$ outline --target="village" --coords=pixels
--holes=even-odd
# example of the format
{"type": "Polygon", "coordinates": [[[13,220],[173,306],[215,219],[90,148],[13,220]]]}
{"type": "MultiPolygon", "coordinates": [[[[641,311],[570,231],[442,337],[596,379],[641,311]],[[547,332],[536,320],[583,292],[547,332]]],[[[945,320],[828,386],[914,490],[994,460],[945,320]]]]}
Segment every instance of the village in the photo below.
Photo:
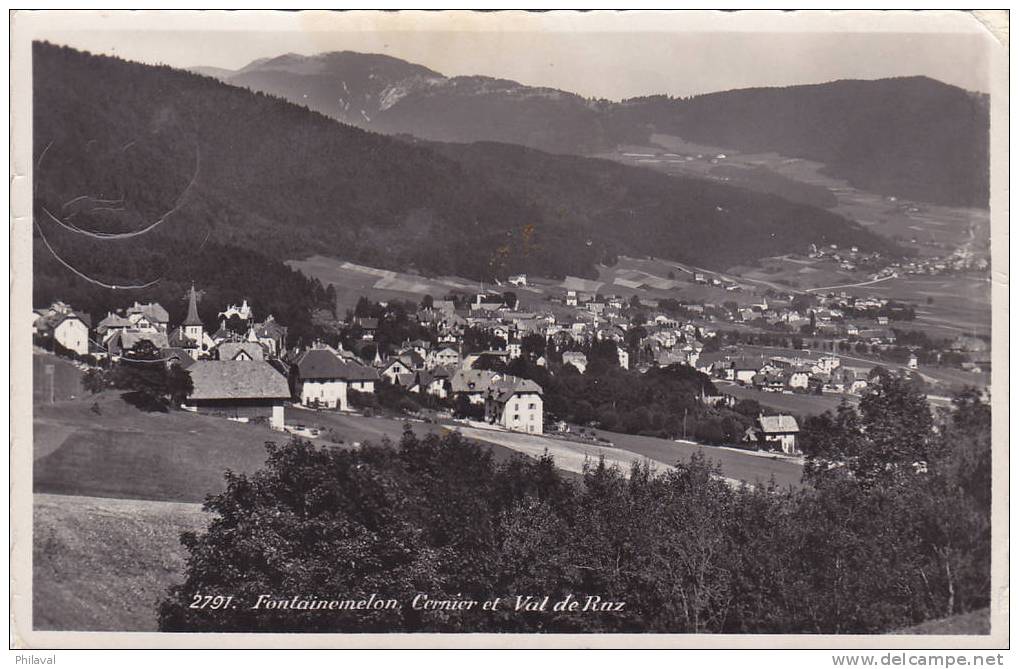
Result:
{"type": "MultiPolygon", "coordinates": [[[[181,323],[170,323],[168,310],[158,303],[134,303],[93,323],[92,317],[61,302],[33,311],[33,333],[38,347],[77,360],[81,367],[155,363],[186,370],[194,387],[178,408],[241,422],[263,422],[273,429],[315,437],[319,430],[287,419],[287,407],[370,415],[372,411],[456,421],[485,429],[578,439],[600,421],[574,426],[546,408],[546,392],[528,369],[555,376],[587,373],[595,350],[620,369],[643,375],[652,369],[685,368],[704,374],[714,390],[700,390],[698,400],[704,407],[747,410],[746,400],[755,401],[749,427],[721,440],[735,447],[799,456],[799,421],[844,402],[854,403],[885,368],[902,372],[929,386],[932,398],[947,395],[951,390],[929,365],[950,365],[958,372],[988,372],[987,342],[971,336],[934,344],[892,327],[911,317],[911,305],[880,297],[854,297],[839,291],[807,296],[770,290],[751,301],[714,303],[606,295],[567,289],[532,300],[527,276],[519,273],[488,290],[423,298],[419,304],[360,301],[357,308],[331,324],[333,336],[295,342],[288,339],[288,327],[269,314],[258,320],[249,301],[224,306],[217,324],[202,322],[198,309],[199,292],[193,285],[187,295],[187,315],[181,323]],[[144,361],[137,358],[141,349],[152,352],[144,361]]],[[[720,281],[697,272],[693,283],[720,281]]]]}

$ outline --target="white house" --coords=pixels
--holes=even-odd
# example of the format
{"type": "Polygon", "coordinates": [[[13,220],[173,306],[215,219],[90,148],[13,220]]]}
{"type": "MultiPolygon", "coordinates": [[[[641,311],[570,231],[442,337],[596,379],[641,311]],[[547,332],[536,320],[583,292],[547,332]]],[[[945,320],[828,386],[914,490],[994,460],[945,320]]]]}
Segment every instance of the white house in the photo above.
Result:
{"type": "Polygon", "coordinates": [[[538,434],[543,433],[543,410],[542,389],[534,381],[510,376],[499,378],[491,383],[485,397],[485,411],[486,421],[516,431],[538,434]]]}
{"type": "Polygon", "coordinates": [[[295,393],[303,406],[322,406],[330,408],[348,409],[347,384],[343,377],[346,365],[337,356],[327,349],[313,349],[303,352],[294,363],[295,393]]]}
{"type": "Polygon", "coordinates": [[[133,305],[126,310],[126,316],[136,328],[150,326],[162,332],[168,332],[169,315],[165,308],[158,303],[153,302],[142,304],[135,301],[133,305]]]}
{"type": "Polygon", "coordinates": [[[66,348],[80,355],[87,355],[89,351],[89,326],[82,316],[73,313],[63,315],[57,322],[53,329],[54,340],[66,348]]]}
{"type": "Polygon", "coordinates": [[[50,338],[64,347],[80,355],[85,355],[89,353],[89,335],[91,328],[91,319],[87,314],[76,312],[68,305],[60,301],[52,303],[51,307],[32,312],[37,315],[33,322],[34,332],[45,338],[50,338]]]}
{"type": "Polygon", "coordinates": [[[390,382],[395,384],[402,377],[409,374],[412,375],[414,370],[400,358],[394,358],[387,362],[380,371],[380,376],[390,382]]]}
{"type": "Polygon", "coordinates": [[[785,385],[792,389],[800,389],[805,390],[809,387],[810,375],[810,371],[805,369],[797,368],[786,372],[785,377],[785,385]]]}
{"type": "Polygon", "coordinates": [[[444,347],[429,353],[428,362],[430,367],[458,367],[461,359],[459,352],[451,347],[444,347]]]}

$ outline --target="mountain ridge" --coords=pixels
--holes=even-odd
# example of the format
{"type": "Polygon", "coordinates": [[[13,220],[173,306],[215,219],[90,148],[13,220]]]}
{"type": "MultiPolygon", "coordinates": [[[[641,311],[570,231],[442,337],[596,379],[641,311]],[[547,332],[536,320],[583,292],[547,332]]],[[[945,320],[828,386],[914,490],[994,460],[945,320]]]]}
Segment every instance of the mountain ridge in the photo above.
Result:
{"type": "Polygon", "coordinates": [[[625,144],[647,144],[651,133],[675,134],[691,141],[745,152],[768,151],[825,163],[827,172],[865,190],[946,205],[987,207],[989,184],[989,112],[986,94],[967,91],[923,75],[873,79],[841,79],[823,83],[745,88],[678,98],[665,95],[649,95],[614,101],[588,98],[566,91],[480,75],[449,77],[419,65],[390,56],[343,51],[307,57],[290,54],[288,64],[267,69],[254,63],[222,79],[231,84],[281,96],[343,122],[388,134],[409,134],[427,140],[446,142],[496,141],[524,145],[554,153],[597,154],[625,144]],[[385,58],[386,69],[358,70],[362,63],[385,58]],[[304,71],[308,62],[322,69],[311,75],[304,71]]]}

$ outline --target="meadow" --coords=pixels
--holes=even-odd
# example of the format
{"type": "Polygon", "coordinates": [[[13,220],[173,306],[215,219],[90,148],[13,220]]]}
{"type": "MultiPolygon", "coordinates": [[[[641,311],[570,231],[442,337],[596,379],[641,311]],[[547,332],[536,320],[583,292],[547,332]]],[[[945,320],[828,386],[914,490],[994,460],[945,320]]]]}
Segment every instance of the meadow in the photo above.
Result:
{"type": "Polygon", "coordinates": [[[179,541],[181,532],[202,530],[211,518],[196,504],[43,494],[34,495],[33,526],[33,625],[35,629],[73,631],[157,631],[156,606],[168,587],[183,580],[185,552],[179,541]]]}

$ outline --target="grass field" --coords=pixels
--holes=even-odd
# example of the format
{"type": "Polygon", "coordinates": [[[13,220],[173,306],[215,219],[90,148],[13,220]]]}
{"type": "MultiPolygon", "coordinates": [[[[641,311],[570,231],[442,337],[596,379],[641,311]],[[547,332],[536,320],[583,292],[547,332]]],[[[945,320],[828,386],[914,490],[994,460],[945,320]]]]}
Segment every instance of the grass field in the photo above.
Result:
{"type": "MultiPolygon", "coordinates": [[[[44,493],[185,502],[202,502],[208,494],[220,492],[224,486],[223,475],[226,470],[251,473],[265,464],[265,441],[285,443],[291,436],[260,427],[187,412],[145,413],[124,402],[115,392],[108,391],[93,398],[37,406],[34,423],[34,491],[44,493]]],[[[286,407],[286,423],[333,429],[347,447],[366,442],[381,442],[384,436],[397,443],[403,431],[403,421],[387,418],[374,418],[286,407]]],[[[410,425],[419,436],[445,428],[416,421],[410,425]]],[[[498,462],[509,457],[512,451],[487,442],[498,462]]]]}
{"type": "Polygon", "coordinates": [[[145,413],[126,403],[114,392],[108,391],[96,397],[35,406],[34,473],[34,491],[46,493],[171,501],[198,502],[223,488],[223,474],[226,469],[242,472],[254,471],[265,462],[265,441],[285,441],[287,437],[264,428],[183,412],[145,413]],[[100,413],[92,411],[93,403],[100,413]]]}
{"type": "MultiPolygon", "coordinates": [[[[787,393],[765,392],[754,388],[741,386],[733,383],[715,380],[720,392],[732,395],[739,399],[751,399],[756,400],[764,407],[779,412],[802,416],[817,415],[829,410],[834,412],[842,401],[842,396],[787,393]]],[[[850,403],[855,404],[858,400],[849,396],[850,403]]]]}
{"type": "Polygon", "coordinates": [[[33,624],[35,629],[74,631],[157,631],[156,606],[170,585],[183,581],[184,550],[179,541],[180,532],[204,528],[210,517],[194,504],[38,494],[34,497],[33,526],[33,624]]]}
{"type": "Polygon", "coordinates": [[[81,386],[80,380],[82,375],[81,370],[69,361],[46,352],[35,352],[33,356],[33,403],[49,402],[51,395],[50,381],[45,371],[47,366],[53,366],[53,377],[52,398],[56,401],[63,401],[84,396],[85,392],[81,386]]]}

